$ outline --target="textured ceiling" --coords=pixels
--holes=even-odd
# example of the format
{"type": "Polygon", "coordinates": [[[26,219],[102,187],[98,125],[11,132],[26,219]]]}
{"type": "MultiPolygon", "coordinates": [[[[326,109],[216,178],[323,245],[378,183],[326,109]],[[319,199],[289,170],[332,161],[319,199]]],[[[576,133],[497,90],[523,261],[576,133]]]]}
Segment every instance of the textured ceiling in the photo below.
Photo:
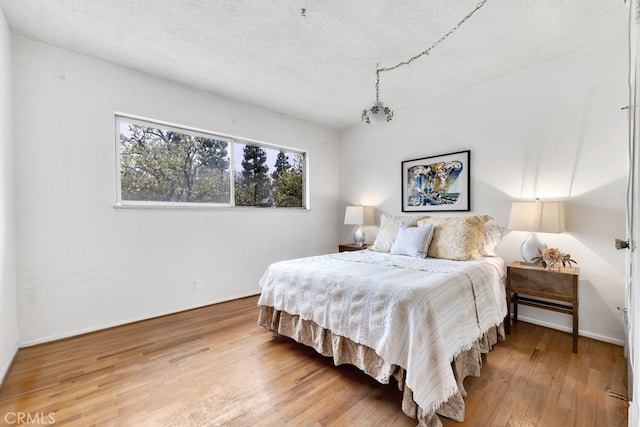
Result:
{"type": "MultiPolygon", "coordinates": [[[[0,5],[13,33],[270,109],[277,112],[339,129],[360,121],[360,112],[375,99],[375,70],[378,63],[383,67],[392,66],[426,49],[476,6],[478,0],[179,0],[0,0],[0,5]]],[[[381,75],[380,98],[399,115],[403,109],[421,102],[430,96],[492,78],[598,44],[626,37],[627,10],[622,0],[490,0],[463,26],[429,55],[409,65],[381,75]]]]}

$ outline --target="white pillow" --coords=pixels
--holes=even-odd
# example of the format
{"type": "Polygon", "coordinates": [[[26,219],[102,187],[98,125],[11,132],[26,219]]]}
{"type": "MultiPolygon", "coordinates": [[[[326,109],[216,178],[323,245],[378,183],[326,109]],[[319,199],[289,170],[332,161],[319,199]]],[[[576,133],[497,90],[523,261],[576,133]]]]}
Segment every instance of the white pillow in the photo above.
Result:
{"type": "Polygon", "coordinates": [[[391,249],[400,228],[401,224],[405,224],[415,226],[418,220],[427,217],[423,216],[403,216],[389,215],[384,213],[380,213],[380,224],[377,236],[373,244],[367,248],[379,252],[389,253],[391,249]]]}
{"type": "Polygon", "coordinates": [[[480,253],[484,256],[494,257],[497,256],[497,252],[501,243],[505,228],[497,224],[488,224],[485,228],[483,235],[483,247],[480,253]]]}
{"type": "Polygon", "coordinates": [[[404,255],[419,258],[424,258],[427,251],[433,235],[434,228],[433,224],[428,224],[418,227],[413,227],[402,224],[399,230],[390,253],[397,255],[404,255]]]}

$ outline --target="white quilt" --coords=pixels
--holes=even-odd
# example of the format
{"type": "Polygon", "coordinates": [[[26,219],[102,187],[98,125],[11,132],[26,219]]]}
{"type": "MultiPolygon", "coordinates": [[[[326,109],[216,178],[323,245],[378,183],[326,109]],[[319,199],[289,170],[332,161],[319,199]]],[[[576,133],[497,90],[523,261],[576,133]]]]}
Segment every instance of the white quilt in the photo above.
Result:
{"type": "Polygon", "coordinates": [[[262,292],[258,303],[312,321],[336,334],[372,348],[388,363],[398,365],[406,370],[406,384],[413,390],[415,402],[428,413],[436,409],[458,390],[450,363],[455,355],[470,348],[488,329],[501,323],[507,313],[504,285],[504,261],[500,258],[485,258],[473,261],[453,261],[429,258],[419,259],[364,250],[284,261],[272,264],[261,279],[262,292]]]}

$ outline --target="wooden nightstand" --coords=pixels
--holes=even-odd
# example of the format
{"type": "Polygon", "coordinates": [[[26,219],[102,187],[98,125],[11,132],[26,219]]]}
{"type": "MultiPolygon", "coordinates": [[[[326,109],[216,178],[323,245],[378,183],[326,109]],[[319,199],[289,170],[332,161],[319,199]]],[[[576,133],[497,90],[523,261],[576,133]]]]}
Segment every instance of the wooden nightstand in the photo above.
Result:
{"type": "Polygon", "coordinates": [[[362,250],[366,249],[369,246],[366,244],[363,246],[358,246],[352,243],[350,244],[339,244],[339,252],[356,251],[362,250]]]}
{"type": "MultiPolygon", "coordinates": [[[[578,326],[578,284],[579,268],[571,267],[551,270],[547,270],[540,266],[523,264],[519,262],[513,262],[507,269],[507,277],[506,281],[507,291],[507,308],[513,303],[513,322],[517,324],[518,304],[551,310],[572,315],[573,319],[573,352],[577,354],[578,326]],[[523,294],[545,299],[541,299],[519,296],[523,294]]],[[[505,324],[508,333],[510,328],[509,312],[505,324]]]]}

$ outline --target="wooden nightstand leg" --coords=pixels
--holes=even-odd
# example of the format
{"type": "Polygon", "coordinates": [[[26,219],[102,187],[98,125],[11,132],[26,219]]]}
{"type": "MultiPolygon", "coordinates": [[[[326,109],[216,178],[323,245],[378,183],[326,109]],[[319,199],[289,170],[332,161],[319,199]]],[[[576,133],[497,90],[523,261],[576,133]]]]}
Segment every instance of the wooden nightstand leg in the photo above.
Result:
{"type": "Polygon", "coordinates": [[[576,353],[578,352],[578,303],[576,302],[574,303],[573,304],[573,335],[572,339],[573,347],[573,352],[576,353]]]}
{"type": "Polygon", "coordinates": [[[506,280],[505,285],[507,305],[507,312],[505,320],[505,330],[506,334],[511,334],[511,311],[512,295],[510,283],[511,283],[510,275],[511,275],[510,269],[511,268],[507,267],[506,272],[506,280]]]}
{"type": "Polygon", "coordinates": [[[511,333],[511,304],[510,291],[507,290],[507,295],[506,299],[507,307],[507,313],[504,320],[504,325],[506,335],[511,333]]]}

